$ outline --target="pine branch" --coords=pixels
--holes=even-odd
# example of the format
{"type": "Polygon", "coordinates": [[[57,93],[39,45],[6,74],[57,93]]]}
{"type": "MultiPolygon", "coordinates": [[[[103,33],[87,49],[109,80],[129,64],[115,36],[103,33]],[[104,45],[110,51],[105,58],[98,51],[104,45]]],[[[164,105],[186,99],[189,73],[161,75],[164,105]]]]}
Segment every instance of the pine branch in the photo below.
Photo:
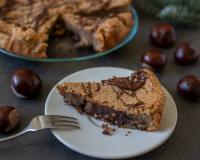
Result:
{"type": "Polygon", "coordinates": [[[197,12],[199,15],[200,13],[200,1],[198,0],[188,0],[188,8],[190,11],[197,12]]]}
{"type": "Polygon", "coordinates": [[[157,16],[161,19],[173,22],[173,23],[177,23],[186,25],[191,26],[199,26],[200,24],[200,15],[193,11],[189,11],[187,7],[171,5],[167,5],[169,6],[164,7],[158,14],[157,16]]]}
{"type": "Polygon", "coordinates": [[[139,3],[142,9],[143,9],[149,13],[153,15],[155,15],[160,12],[160,10],[164,7],[163,3],[159,0],[139,0],[139,3]]]}
{"type": "Polygon", "coordinates": [[[183,24],[189,26],[200,26],[200,0],[139,0],[140,6],[147,12],[154,15],[156,17],[160,18],[160,19],[169,21],[174,23],[183,24]]]}

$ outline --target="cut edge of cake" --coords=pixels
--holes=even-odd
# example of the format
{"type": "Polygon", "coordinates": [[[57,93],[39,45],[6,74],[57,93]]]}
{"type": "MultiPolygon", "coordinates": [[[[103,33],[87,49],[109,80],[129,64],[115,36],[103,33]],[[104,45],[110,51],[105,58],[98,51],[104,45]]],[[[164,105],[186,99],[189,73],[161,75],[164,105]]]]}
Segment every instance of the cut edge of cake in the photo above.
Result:
{"type": "Polygon", "coordinates": [[[148,131],[153,131],[159,129],[163,111],[165,105],[166,97],[158,79],[155,74],[148,70],[144,69],[135,72],[129,77],[115,77],[108,80],[105,80],[99,83],[97,82],[87,82],[81,83],[67,82],[59,84],[57,88],[59,92],[63,97],[66,104],[70,104],[78,110],[96,118],[105,121],[123,128],[135,128],[148,131]],[[117,84],[123,82],[124,86],[118,86],[114,83],[111,84],[114,80],[117,84]],[[146,78],[138,77],[138,73],[145,74],[146,78]],[[130,78],[134,76],[135,82],[130,83],[130,78]],[[134,87],[130,89],[131,84],[134,87]]]}
{"type": "Polygon", "coordinates": [[[103,16],[86,16],[68,13],[62,15],[62,17],[65,23],[67,28],[73,32],[74,32],[74,34],[79,36],[80,40],[77,44],[78,47],[86,47],[91,46],[93,47],[95,51],[102,52],[104,51],[112,48],[122,41],[128,34],[131,30],[134,23],[132,16],[132,13],[129,11],[125,11],[118,13],[114,13],[101,17],[103,16]]]}

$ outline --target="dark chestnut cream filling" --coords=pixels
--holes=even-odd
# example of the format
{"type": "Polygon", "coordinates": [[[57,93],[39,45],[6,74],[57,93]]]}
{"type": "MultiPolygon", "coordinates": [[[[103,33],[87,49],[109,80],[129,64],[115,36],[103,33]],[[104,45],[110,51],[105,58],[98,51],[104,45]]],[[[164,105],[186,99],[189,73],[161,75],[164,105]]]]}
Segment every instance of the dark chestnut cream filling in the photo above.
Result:
{"type": "Polygon", "coordinates": [[[112,109],[112,108],[105,105],[90,101],[86,101],[85,97],[75,94],[71,93],[69,94],[64,95],[64,101],[68,104],[72,105],[76,109],[81,112],[84,112],[98,119],[103,120],[111,124],[118,125],[119,127],[126,128],[137,128],[142,130],[146,130],[147,127],[149,122],[149,117],[146,115],[129,115],[121,111],[117,111],[112,109]]]}

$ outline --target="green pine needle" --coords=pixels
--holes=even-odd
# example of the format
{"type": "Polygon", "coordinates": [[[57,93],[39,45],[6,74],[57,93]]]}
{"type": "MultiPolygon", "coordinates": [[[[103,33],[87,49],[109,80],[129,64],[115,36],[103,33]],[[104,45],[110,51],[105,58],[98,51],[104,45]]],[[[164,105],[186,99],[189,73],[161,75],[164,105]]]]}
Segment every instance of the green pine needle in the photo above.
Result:
{"type": "Polygon", "coordinates": [[[163,20],[166,20],[171,22],[189,26],[195,26],[193,27],[200,26],[200,0],[139,0],[139,1],[141,8],[142,8],[149,13],[163,20]]]}
{"type": "Polygon", "coordinates": [[[164,7],[163,3],[159,0],[139,0],[140,5],[142,9],[146,10],[148,13],[152,14],[156,15],[155,14],[159,13],[160,10],[164,7]]]}

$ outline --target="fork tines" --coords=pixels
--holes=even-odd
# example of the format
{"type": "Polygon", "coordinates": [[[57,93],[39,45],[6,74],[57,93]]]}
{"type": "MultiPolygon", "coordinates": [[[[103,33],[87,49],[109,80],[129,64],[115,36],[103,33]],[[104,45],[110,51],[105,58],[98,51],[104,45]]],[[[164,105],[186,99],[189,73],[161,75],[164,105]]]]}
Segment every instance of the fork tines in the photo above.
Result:
{"type": "Polygon", "coordinates": [[[61,129],[72,128],[80,128],[80,123],[79,125],[78,119],[77,119],[73,117],[68,116],[52,115],[45,115],[45,117],[47,117],[52,125],[57,128],[61,129]]]}

